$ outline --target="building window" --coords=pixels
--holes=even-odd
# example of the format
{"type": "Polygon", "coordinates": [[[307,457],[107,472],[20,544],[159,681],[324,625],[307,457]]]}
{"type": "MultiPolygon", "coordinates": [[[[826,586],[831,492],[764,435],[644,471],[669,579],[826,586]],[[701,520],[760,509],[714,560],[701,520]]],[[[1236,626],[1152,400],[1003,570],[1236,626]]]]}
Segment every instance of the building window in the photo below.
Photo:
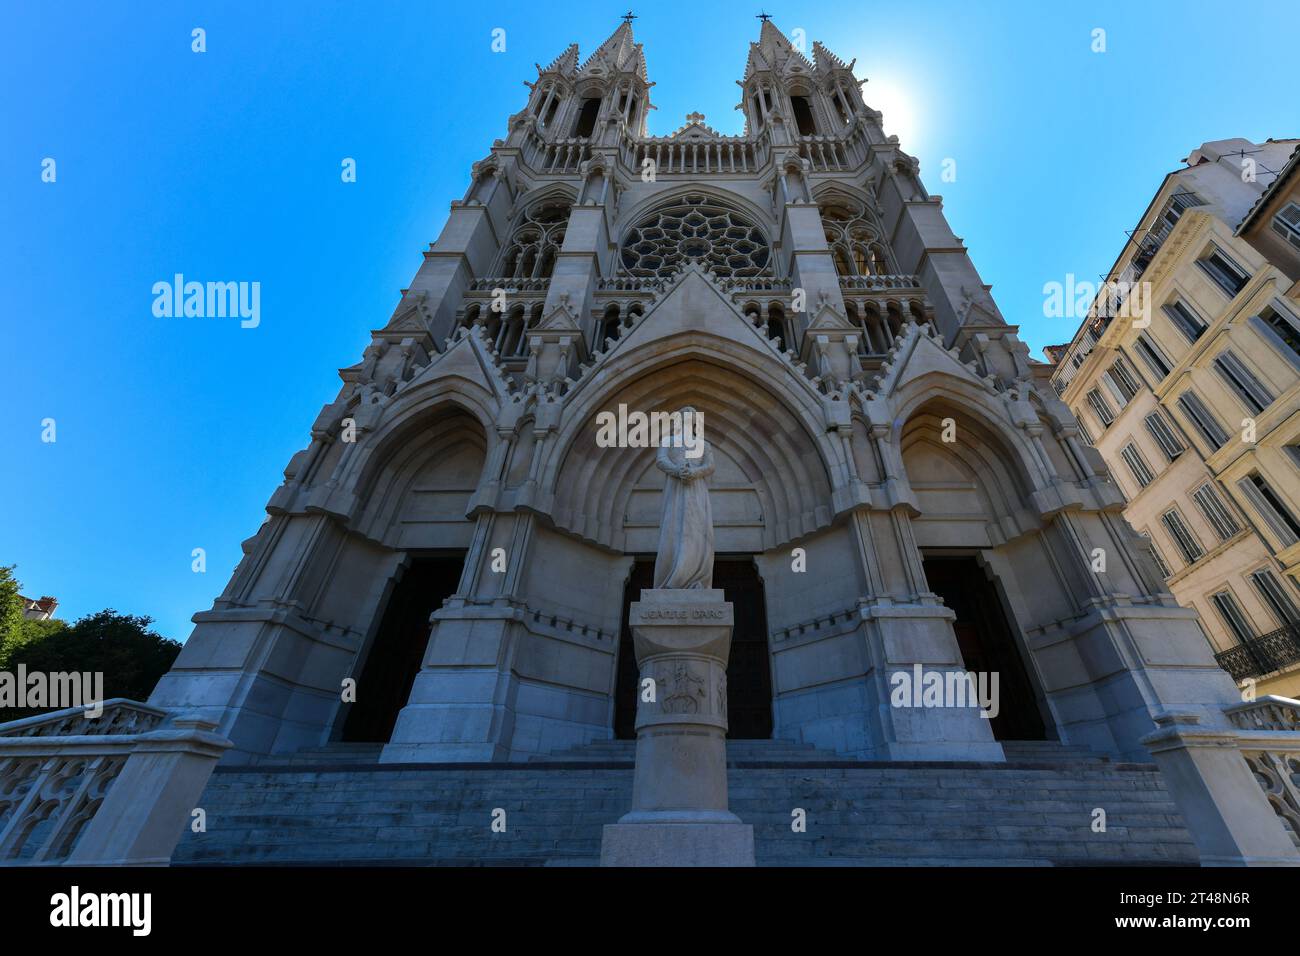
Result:
{"type": "Polygon", "coordinates": [[[1253,628],[1230,590],[1226,589],[1212,595],[1210,599],[1215,606],[1220,616],[1239,644],[1252,640],[1254,636],[1253,628]]]}
{"type": "Polygon", "coordinates": [[[1114,387],[1123,398],[1122,404],[1126,404],[1136,396],[1140,387],[1132,371],[1123,359],[1119,358],[1110,368],[1108,373],[1114,387]]]}
{"type": "Polygon", "coordinates": [[[1149,532],[1145,531],[1140,534],[1146,539],[1153,557],[1163,577],[1166,579],[1171,576],[1171,572],[1160,551],[1151,536],[1149,532]]]}
{"type": "Polygon", "coordinates": [[[1300,357],[1300,321],[1283,309],[1268,306],[1255,318],[1267,329],[1267,334],[1276,339],[1288,352],[1287,357],[1293,361],[1300,357]]]}
{"type": "Polygon", "coordinates": [[[1273,402],[1274,396],[1259,380],[1232,350],[1225,350],[1214,359],[1215,370],[1228,387],[1243,403],[1249,410],[1256,414],[1261,412],[1273,402]]]}
{"type": "Polygon", "coordinates": [[[1178,330],[1191,342],[1195,342],[1207,330],[1207,325],[1193,310],[1180,300],[1176,300],[1162,307],[1164,312],[1178,330]]]}
{"type": "Polygon", "coordinates": [[[1300,613],[1291,597],[1271,570],[1263,568],[1250,574],[1250,578],[1261,598],[1280,625],[1285,626],[1300,620],[1300,613]]]}
{"type": "Polygon", "coordinates": [[[1188,391],[1180,395],[1177,401],[1185,414],[1212,449],[1218,449],[1228,442],[1228,434],[1194,392],[1188,391]]]}
{"type": "Polygon", "coordinates": [[[1198,265],[1221,290],[1230,298],[1234,298],[1245,286],[1249,277],[1237,264],[1216,247],[1212,247],[1210,253],[1197,261],[1198,265]]]}
{"type": "Polygon", "coordinates": [[[1287,444],[1284,449],[1292,464],[1300,469],[1300,445],[1294,444],[1287,444]]]}
{"type": "Polygon", "coordinates": [[[1238,481],[1238,488],[1269,526],[1285,548],[1300,540],[1300,524],[1269,484],[1256,472],[1238,481]]]}
{"type": "Polygon", "coordinates": [[[845,104],[840,90],[837,89],[832,96],[832,101],[840,118],[842,123],[847,124],[849,121],[849,111],[845,104]]]}
{"type": "Polygon", "coordinates": [[[593,135],[601,104],[601,100],[597,98],[586,98],[582,102],[578,116],[575,121],[572,136],[580,138],[586,138],[593,135]]]}
{"type": "Polygon", "coordinates": [[[1122,448],[1120,453],[1140,488],[1144,488],[1154,481],[1155,477],[1134,443],[1130,442],[1122,448]]]}
{"type": "Polygon", "coordinates": [[[1106,391],[1114,401],[1117,407],[1122,410],[1126,407],[1129,401],[1129,397],[1121,388],[1115,380],[1110,371],[1104,371],[1098,377],[1099,383],[1105,387],[1106,391]]]}
{"type": "Polygon", "coordinates": [[[513,279],[551,278],[558,253],[563,244],[570,206],[567,201],[545,201],[525,212],[521,218],[514,235],[502,258],[498,273],[500,278],[513,279]]]}
{"type": "Polygon", "coordinates": [[[1153,242],[1156,249],[1166,239],[1186,209],[1207,204],[1203,200],[1190,191],[1181,191],[1171,196],[1165,205],[1161,213],[1156,219],[1148,233],[1148,239],[1153,242]]]}
{"type": "Polygon", "coordinates": [[[1088,429],[1080,411],[1075,411],[1075,416],[1081,437],[1089,445],[1093,445],[1094,441],[1088,429]]]}
{"type": "Polygon", "coordinates": [[[868,212],[858,204],[842,199],[820,206],[824,233],[838,273],[844,277],[889,274],[892,270],[881,232],[868,212]]]}
{"type": "Polygon", "coordinates": [[[1162,515],[1161,520],[1170,536],[1189,565],[1203,556],[1204,551],[1176,509],[1171,509],[1162,515]]]}
{"type": "Polygon", "coordinates": [[[1097,388],[1088,391],[1086,397],[1105,430],[1114,421],[1115,413],[1097,388]]]}
{"type": "Polygon", "coordinates": [[[1185,447],[1161,414],[1157,412],[1152,412],[1146,416],[1145,423],[1148,430],[1170,462],[1174,461],[1185,451],[1185,447]]]}
{"type": "Polygon", "coordinates": [[[1158,383],[1168,376],[1171,370],[1171,365],[1151,339],[1143,332],[1134,342],[1134,348],[1155,375],[1158,383]]]}
{"type": "Polygon", "coordinates": [[[1232,515],[1227,509],[1211,484],[1207,482],[1195,490],[1192,496],[1198,507],[1221,541],[1227,541],[1240,532],[1240,526],[1232,515]]]}
{"type": "Polygon", "coordinates": [[[1274,216],[1271,225],[1272,230],[1283,238],[1293,246],[1300,250],[1300,205],[1292,201],[1274,216]]]}
{"type": "Polygon", "coordinates": [[[798,131],[800,136],[809,136],[817,134],[812,107],[807,97],[801,96],[792,96],[790,100],[798,131]]]}

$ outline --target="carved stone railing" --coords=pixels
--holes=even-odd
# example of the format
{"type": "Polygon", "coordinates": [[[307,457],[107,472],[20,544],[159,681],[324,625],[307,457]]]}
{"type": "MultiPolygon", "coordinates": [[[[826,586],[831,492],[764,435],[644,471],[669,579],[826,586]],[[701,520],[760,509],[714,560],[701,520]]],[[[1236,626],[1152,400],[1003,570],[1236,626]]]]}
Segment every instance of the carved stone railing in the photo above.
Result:
{"type": "Polygon", "coordinates": [[[839,281],[841,288],[848,291],[866,291],[870,292],[879,291],[921,288],[919,277],[914,275],[894,274],[881,274],[877,275],[840,276],[839,281]]]}
{"type": "Polygon", "coordinates": [[[769,292],[788,293],[793,288],[793,280],[787,277],[783,278],[764,276],[755,277],[731,277],[719,279],[719,285],[724,292],[732,293],[751,292],[769,292]]]}
{"type": "Polygon", "coordinates": [[[592,141],[585,137],[563,137],[548,141],[539,136],[535,131],[531,131],[525,139],[522,151],[523,159],[531,169],[540,174],[563,174],[576,173],[581,163],[591,157],[592,141]]]}
{"type": "Polygon", "coordinates": [[[103,712],[99,717],[90,716],[89,708],[76,708],[38,715],[6,723],[0,724],[0,737],[54,737],[111,734],[134,734],[156,729],[167,716],[167,711],[123,698],[115,698],[102,702],[103,712]]]}
{"type": "Polygon", "coordinates": [[[1227,709],[1226,713],[1233,725],[1243,731],[1237,739],[1243,757],[1274,811],[1287,825],[1293,842],[1300,849],[1300,701],[1270,695],[1227,709]]]}
{"type": "Polygon", "coordinates": [[[1193,713],[1161,713],[1155,719],[1159,729],[1142,741],[1150,749],[1198,847],[1204,865],[1300,866],[1300,731],[1300,702],[1286,698],[1265,697],[1225,709],[1230,727],[1200,727],[1200,716],[1193,713]]]}
{"type": "Polygon", "coordinates": [[[214,733],[215,725],[126,699],[105,701],[98,718],[87,708],[74,708],[0,725],[0,865],[166,865],[212,770],[230,742],[214,733]]]}
{"type": "Polygon", "coordinates": [[[1294,699],[1271,695],[1267,695],[1224,710],[1232,724],[1242,730],[1300,731],[1300,702],[1294,699]]]}
{"type": "Polygon", "coordinates": [[[696,140],[678,140],[671,137],[649,138],[638,140],[625,139],[621,152],[623,163],[631,169],[639,171],[651,164],[657,176],[690,175],[753,174],[765,165],[770,154],[767,139],[749,140],[742,137],[720,137],[696,140]]]}
{"type": "Polygon", "coordinates": [[[670,280],[662,278],[652,278],[625,276],[616,276],[598,279],[596,285],[596,293],[643,293],[662,292],[667,286],[670,280]]]}
{"type": "Polygon", "coordinates": [[[503,289],[512,294],[529,293],[533,292],[544,293],[549,289],[550,277],[528,278],[502,277],[484,277],[471,280],[467,291],[471,293],[490,293],[497,289],[503,289]]]}

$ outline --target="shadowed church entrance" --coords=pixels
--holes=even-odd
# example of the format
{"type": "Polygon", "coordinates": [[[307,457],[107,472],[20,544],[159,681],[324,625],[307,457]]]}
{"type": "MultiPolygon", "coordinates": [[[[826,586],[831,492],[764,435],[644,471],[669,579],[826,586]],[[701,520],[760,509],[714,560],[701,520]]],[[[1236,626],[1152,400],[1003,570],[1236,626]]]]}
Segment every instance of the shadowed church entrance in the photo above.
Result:
{"type": "Polygon", "coordinates": [[[930,590],[942,598],[945,605],[957,615],[953,625],[965,667],[971,672],[998,673],[999,714],[990,720],[992,732],[997,740],[1046,740],[1042,717],[1037,705],[1034,690],[995,586],[974,557],[924,557],[923,568],[930,590]]]}
{"type": "MultiPolygon", "coordinates": [[[[724,591],[725,599],[734,605],[734,627],[727,676],[728,738],[733,739],[770,739],[773,727],[771,677],[764,588],[753,561],[747,557],[722,557],[715,560],[712,585],[724,591]]],[[[615,696],[614,730],[616,739],[635,739],[635,719],[638,676],[632,637],[628,624],[630,604],[640,598],[640,592],[653,586],[654,558],[638,558],[633,566],[624,594],[615,696]]]]}
{"type": "Polygon", "coordinates": [[[463,553],[450,556],[427,556],[414,558],[389,594],[378,631],[372,641],[358,679],[356,702],[348,705],[349,709],[340,739],[344,741],[384,743],[389,741],[399,713],[406,703],[423,658],[431,629],[429,617],[459,585],[465,557],[463,553]]]}

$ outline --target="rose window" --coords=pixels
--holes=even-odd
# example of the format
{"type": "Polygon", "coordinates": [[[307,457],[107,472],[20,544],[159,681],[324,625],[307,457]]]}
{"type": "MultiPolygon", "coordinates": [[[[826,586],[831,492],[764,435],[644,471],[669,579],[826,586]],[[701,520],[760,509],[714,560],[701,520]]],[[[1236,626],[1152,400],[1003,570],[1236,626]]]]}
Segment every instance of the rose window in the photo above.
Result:
{"type": "Polygon", "coordinates": [[[668,277],[685,261],[699,261],[721,277],[747,277],[769,274],[770,249],[761,231],[748,219],[732,208],[706,196],[687,196],[671,205],[657,210],[628,232],[621,250],[622,265],[627,274],[645,278],[668,277]]]}

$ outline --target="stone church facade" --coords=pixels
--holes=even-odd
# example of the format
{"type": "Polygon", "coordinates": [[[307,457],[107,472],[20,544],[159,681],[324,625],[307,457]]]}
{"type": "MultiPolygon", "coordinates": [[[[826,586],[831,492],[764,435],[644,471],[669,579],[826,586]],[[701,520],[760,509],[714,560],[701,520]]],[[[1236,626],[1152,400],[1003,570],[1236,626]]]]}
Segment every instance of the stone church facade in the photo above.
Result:
{"type": "Polygon", "coordinates": [[[724,137],[694,114],[671,136],[648,135],[651,83],[629,20],[584,61],[572,45],[531,82],[528,100],[484,158],[396,308],[313,425],[230,580],[148,702],[115,700],[0,725],[0,864],[628,864],[744,861],[762,864],[1151,863],[1300,866],[1300,702],[1272,696],[1243,701],[1189,611],[1176,603],[1099,455],[997,307],[911,158],[862,99],[853,68],[818,43],[807,56],[765,18],[741,79],[744,134],[724,137]],[[703,417],[714,555],[712,590],[653,589],[666,477],[650,444],[602,440],[601,422],[691,407],[703,417]],[[986,708],[921,691],[958,674],[995,693],[986,708]],[[691,630],[708,639],[708,682],[667,635],[691,630]],[[646,842],[642,811],[673,817],[672,841],[646,842]],[[638,655],[663,685],[661,701],[641,698],[638,655]],[[729,828],[731,851],[710,852],[703,820],[729,828]],[[706,604],[714,625],[673,628],[706,604]]]}
{"type": "Polygon", "coordinates": [[[1141,538],[1120,518],[1124,502],[1048,381],[1051,367],[1032,361],[896,137],[886,137],[851,67],[818,42],[807,56],[765,19],[741,80],[745,133],[724,137],[694,114],[671,136],[648,135],[651,88],[643,52],[627,22],[583,62],[575,43],[537,74],[527,102],[481,162],[400,302],[312,427],[310,445],[293,457],[243,560],[150,702],[203,716],[233,742],[232,763],[349,741],[382,744],[382,762],[523,761],[629,733],[635,678],[625,621],[655,548],[662,481],[651,449],[600,447],[595,422],[601,411],[699,409],[718,464],[711,482],[719,582],[738,609],[729,706],[733,737],[793,739],[857,760],[1003,760],[1003,740],[1053,739],[1119,758],[1149,760],[1143,743],[1157,712],[1176,708],[1219,726],[1238,693],[1214,661],[1193,613],[1176,605],[1141,538]],[[892,676],[915,668],[999,673],[1002,713],[993,721],[968,708],[891,707],[892,676]]]}

